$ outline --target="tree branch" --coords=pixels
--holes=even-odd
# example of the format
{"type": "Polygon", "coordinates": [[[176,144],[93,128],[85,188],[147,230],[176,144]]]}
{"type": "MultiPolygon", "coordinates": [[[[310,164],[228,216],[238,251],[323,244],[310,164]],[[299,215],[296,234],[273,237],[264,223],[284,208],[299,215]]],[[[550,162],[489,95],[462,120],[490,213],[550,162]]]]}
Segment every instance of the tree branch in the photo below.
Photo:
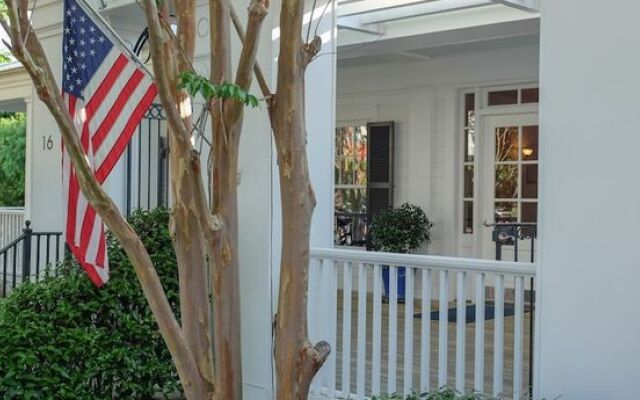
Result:
{"type": "MultiPolygon", "coordinates": [[[[248,10],[248,21],[246,34],[244,36],[242,49],[237,69],[235,83],[242,89],[249,91],[252,80],[254,67],[256,64],[256,58],[262,24],[268,12],[269,0],[251,0],[248,10]]],[[[236,101],[230,103],[229,113],[227,120],[231,122],[235,122],[241,114],[245,106],[243,103],[236,101]]],[[[233,15],[233,11],[230,11],[231,15],[233,15]]]]}
{"type": "MultiPolygon", "coordinates": [[[[260,87],[262,93],[264,97],[268,100],[272,96],[272,92],[264,76],[264,74],[258,62],[255,61],[253,68],[258,83],[260,87]]],[[[235,29],[241,41],[244,45],[245,40],[245,36],[243,27],[239,18],[233,6],[231,6],[231,18],[235,29]]]]}

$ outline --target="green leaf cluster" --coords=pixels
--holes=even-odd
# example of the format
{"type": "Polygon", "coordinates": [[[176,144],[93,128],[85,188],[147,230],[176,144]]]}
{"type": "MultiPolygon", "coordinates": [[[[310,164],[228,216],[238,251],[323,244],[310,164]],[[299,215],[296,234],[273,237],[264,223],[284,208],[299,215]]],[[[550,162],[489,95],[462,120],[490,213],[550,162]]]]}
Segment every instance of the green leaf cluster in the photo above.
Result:
{"type": "MultiPolygon", "coordinates": [[[[24,283],[0,303],[0,399],[150,399],[160,394],[169,395],[180,391],[178,376],[131,265],[120,245],[109,234],[108,243],[111,272],[110,281],[101,289],[95,288],[77,264],[67,259],[59,268],[59,276],[45,279],[38,283],[24,283]]],[[[157,269],[174,312],[179,313],[179,288],[175,256],[168,229],[169,212],[164,208],[148,212],[135,212],[129,221],[143,241],[157,269]]]]}
{"type": "MultiPolygon", "coordinates": [[[[405,396],[398,393],[377,395],[372,397],[371,400],[501,400],[500,396],[495,397],[482,394],[474,391],[463,393],[445,386],[437,390],[425,392],[417,392],[415,391],[405,396]]],[[[527,393],[518,399],[521,400],[530,400],[531,398],[527,393]]]]}
{"type": "Polygon", "coordinates": [[[247,106],[254,108],[258,107],[259,103],[258,99],[253,95],[249,93],[235,84],[230,82],[224,82],[220,84],[211,83],[208,79],[193,72],[183,72],[180,76],[180,80],[179,87],[186,90],[192,97],[200,95],[207,101],[214,99],[233,99],[247,106]]]}
{"type": "Polygon", "coordinates": [[[24,113],[0,113],[0,206],[24,206],[25,174],[26,125],[24,113]]]}
{"type": "Polygon", "coordinates": [[[2,64],[9,63],[11,60],[10,53],[6,51],[0,51],[0,65],[2,64]]]}
{"type": "Polygon", "coordinates": [[[397,208],[386,210],[374,218],[370,228],[371,238],[371,245],[374,250],[396,253],[407,253],[418,248],[424,243],[430,242],[431,238],[431,229],[433,225],[423,210],[418,206],[406,203],[397,208]]]}

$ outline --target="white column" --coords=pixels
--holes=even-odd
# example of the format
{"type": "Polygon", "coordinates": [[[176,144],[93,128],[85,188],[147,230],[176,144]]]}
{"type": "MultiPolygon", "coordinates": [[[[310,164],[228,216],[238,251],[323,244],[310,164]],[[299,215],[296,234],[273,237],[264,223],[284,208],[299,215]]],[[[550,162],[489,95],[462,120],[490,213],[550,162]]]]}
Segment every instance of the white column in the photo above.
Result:
{"type": "Polygon", "coordinates": [[[638,397],[637,383],[640,369],[640,289],[640,254],[638,250],[638,227],[640,223],[640,189],[637,164],[640,135],[638,127],[638,110],[640,106],[640,78],[639,26],[640,3],[634,0],[603,1],[553,0],[542,4],[541,40],[540,237],[541,264],[538,291],[537,358],[535,371],[539,398],[590,399],[621,399],[638,397]]]}
{"type": "MultiPolygon", "coordinates": [[[[62,182],[62,169],[61,136],[56,124],[48,109],[37,97],[37,93],[33,90],[30,110],[32,114],[27,124],[32,126],[27,128],[28,138],[26,143],[29,147],[27,151],[28,207],[33,229],[39,231],[61,231],[63,227],[62,182]],[[46,145],[50,138],[53,146],[46,145]]],[[[33,22],[52,69],[54,76],[60,81],[61,76],[62,16],[62,2],[51,2],[44,4],[40,4],[33,22]]]]}

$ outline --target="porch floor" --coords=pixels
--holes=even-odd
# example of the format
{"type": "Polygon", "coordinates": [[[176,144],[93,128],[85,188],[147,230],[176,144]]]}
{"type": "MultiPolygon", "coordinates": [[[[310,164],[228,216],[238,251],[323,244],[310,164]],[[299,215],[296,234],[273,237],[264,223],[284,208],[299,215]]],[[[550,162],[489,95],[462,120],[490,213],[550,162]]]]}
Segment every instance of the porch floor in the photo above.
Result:
{"type": "MultiPolygon", "coordinates": [[[[509,399],[513,398],[514,316],[504,317],[504,367],[502,399],[509,399]]],[[[489,394],[493,392],[494,327],[495,319],[485,321],[484,354],[484,392],[489,394]]],[[[403,392],[404,366],[404,329],[405,313],[404,304],[398,304],[397,313],[397,372],[396,392],[403,392]]],[[[375,395],[371,391],[372,361],[372,338],[373,300],[370,293],[367,299],[365,392],[367,396],[375,395]]],[[[475,322],[466,323],[465,386],[467,390],[472,390],[474,379],[475,337],[475,322]]],[[[389,304],[382,302],[381,365],[381,392],[388,392],[388,381],[387,377],[389,304]]],[[[355,292],[352,299],[350,381],[351,394],[357,392],[356,376],[357,372],[357,320],[358,300],[355,292]]],[[[338,306],[336,364],[336,380],[337,388],[342,388],[342,379],[343,325],[342,321],[343,309],[343,297],[341,289],[338,293],[338,306]]],[[[438,321],[431,320],[430,360],[430,386],[432,390],[438,387],[438,321]]],[[[420,381],[420,364],[421,318],[415,317],[413,325],[413,388],[419,389],[420,381]]],[[[524,388],[521,393],[526,394],[529,386],[529,330],[531,319],[531,312],[525,312],[524,319],[522,380],[524,388]]],[[[448,386],[455,387],[455,379],[456,323],[450,322],[448,326],[448,386]]],[[[421,313],[420,301],[415,301],[414,313],[421,313]]],[[[432,301],[432,311],[438,310],[438,301],[432,301]]],[[[448,307],[456,307],[453,301],[448,307]]]]}

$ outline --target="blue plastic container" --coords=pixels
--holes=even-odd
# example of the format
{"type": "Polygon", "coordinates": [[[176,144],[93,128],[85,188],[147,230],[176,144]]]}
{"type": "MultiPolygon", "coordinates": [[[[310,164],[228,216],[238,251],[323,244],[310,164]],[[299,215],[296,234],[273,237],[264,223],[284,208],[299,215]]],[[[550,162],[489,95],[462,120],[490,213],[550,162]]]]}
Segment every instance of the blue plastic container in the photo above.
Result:
{"type": "MultiPolygon", "coordinates": [[[[405,297],[406,289],[406,267],[397,267],[396,271],[397,279],[397,297],[399,301],[404,301],[405,297]]],[[[382,268],[382,275],[385,294],[385,298],[389,298],[390,294],[389,266],[382,268]]]]}

